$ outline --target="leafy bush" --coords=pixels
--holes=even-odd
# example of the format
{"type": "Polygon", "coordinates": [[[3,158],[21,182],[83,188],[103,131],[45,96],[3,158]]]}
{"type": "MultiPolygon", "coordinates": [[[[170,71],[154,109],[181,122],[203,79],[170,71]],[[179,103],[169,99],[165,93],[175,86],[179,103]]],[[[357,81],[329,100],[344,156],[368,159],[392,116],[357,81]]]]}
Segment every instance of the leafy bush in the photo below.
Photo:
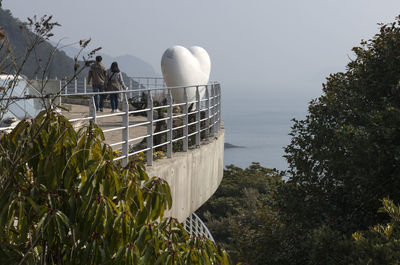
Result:
{"type": "Polygon", "coordinates": [[[390,222],[384,225],[376,225],[370,228],[369,231],[363,232],[358,232],[353,234],[356,243],[356,247],[358,255],[358,264],[363,264],[378,265],[382,264],[393,265],[400,263],[400,207],[394,204],[394,202],[388,199],[384,199],[382,202],[383,206],[380,208],[380,212],[386,213],[390,218],[390,222]]]}
{"type": "Polygon", "coordinates": [[[287,198],[288,206],[297,209],[300,205],[295,201],[306,201],[301,204],[302,218],[299,213],[298,218],[313,225],[331,223],[338,229],[348,234],[360,229],[365,229],[374,224],[385,220],[387,217],[377,214],[379,199],[388,196],[396,201],[400,200],[399,191],[400,185],[400,22],[400,16],[395,22],[387,25],[381,25],[380,32],[370,40],[361,42],[361,46],[353,48],[355,56],[347,66],[347,71],[331,74],[323,86],[323,95],[309,104],[309,113],[305,120],[295,121],[291,134],[293,136],[291,144],[286,148],[286,157],[289,163],[291,176],[290,181],[295,185],[287,198]]]}
{"type": "Polygon", "coordinates": [[[218,243],[219,241],[228,251],[234,262],[245,261],[251,264],[269,264],[270,260],[277,258],[283,249],[280,243],[281,239],[285,237],[282,229],[280,229],[279,210],[275,207],[273,198],[278,186],[283,183],[282,177],[276,170],[264,168],[258,163],[254,163],[247,168],[243,169],[230,165],[224,170],[224,177],[216,192],[197,212],[202,218],[218,243]]]}
{"type": "Polygon", "coordinates": [[[253,264],[333,264],[399,264],[397,225],[397,208],[390,206],[390,217],[377,212],[380,198],[388,197],[396,201],[400,200],[400,17],[393,23],[380,26],[379,32],[370,40],[361,42],[361,46],[353,48],[356,57],[350,61],[345,72],[331,74],[323,86],[323,94],[317,99],[311,101],[308,110],[308,114],[304,120],[295,120],[291,131],[292,141],[285,149],[289,166],[287,183],[271,182],[274,178],[265,168],[254,175],[248,168],[244,170],[230,167],[226,170],[221,187],[205,206],[210,213],[207,224],[217,239],[222,239],[234,260],[245,260],[253,264]],[[363,231],[376,224],[387,222],[390,226],[375,226],[376,231],[360,233],[368,239],[359,236],[356,244],[352,238],[353,231],[363,231]],[[274,191],[267,197],[254,185],[254,180],[274,191]],[[253,191],[245,193],[244,187],[253,191]]]}
{"type": "Polygon", "coordinates": [[[190,237],[176,220],[171,218],[163,218],[164,212],[170,208],[172,203],[168,184],[162,179],[148,177],[140,162],[124,169],[113,161],[115,155],[112,148],[103,144],[104,137],[102,131],[92,122],[87,128],[76,132],[68,121],[61,115],[48,111],[43,111],[33,121],[22,120],[10,134],[2,134],[0,140],[0,235],[0,264],[7,264],[210,264],[228,264],[228,258],[225,252],[207,239],[190,237]]]}

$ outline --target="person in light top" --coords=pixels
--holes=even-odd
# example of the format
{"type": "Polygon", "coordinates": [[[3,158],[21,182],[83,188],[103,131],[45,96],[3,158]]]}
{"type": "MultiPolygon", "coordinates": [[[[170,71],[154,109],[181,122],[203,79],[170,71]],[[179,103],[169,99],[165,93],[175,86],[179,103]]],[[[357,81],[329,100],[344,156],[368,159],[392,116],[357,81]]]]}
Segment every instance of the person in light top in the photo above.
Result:
{"type": "MultiPolygon", "coordinates": [[[[106,75],[105,84],[106,91],[119,91],[123,89],[127,89],[127,88],[124,82],[117,62],[113,62],[111,65],[110,69],[107,70],[106,75]]],[[[118,102],[119,94],[117,93],[112,93],[114,94],[110,94],[110,99],[112,111],[110,112],[119,112],[118,107],[118,102]]]]}

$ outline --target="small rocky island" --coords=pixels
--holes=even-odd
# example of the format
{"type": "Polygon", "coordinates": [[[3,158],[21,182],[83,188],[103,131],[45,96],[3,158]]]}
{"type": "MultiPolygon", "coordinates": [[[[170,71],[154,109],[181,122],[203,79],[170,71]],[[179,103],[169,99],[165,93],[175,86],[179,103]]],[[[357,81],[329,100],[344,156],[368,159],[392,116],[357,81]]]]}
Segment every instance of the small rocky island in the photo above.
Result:
{"type": "Polygon", "coordinates": [[[229,143],[225,142],[227,143],[224,143],[224,149],[239,148],[244,148],[244,146],[239,146],[229,143]]]}

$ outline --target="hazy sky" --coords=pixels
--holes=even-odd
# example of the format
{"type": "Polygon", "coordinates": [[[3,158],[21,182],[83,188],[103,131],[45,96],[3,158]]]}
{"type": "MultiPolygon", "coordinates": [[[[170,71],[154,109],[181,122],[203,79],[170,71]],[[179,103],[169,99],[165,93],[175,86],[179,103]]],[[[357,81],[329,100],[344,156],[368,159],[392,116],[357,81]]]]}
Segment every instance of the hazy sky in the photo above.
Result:
{"type": "Polygon", "coordinates": [[[3,0],[3,7],[11,10],[12,14],[24,21],[33,15],[52,14],[62,26],[55,32],[57,40],[64,37],[71,41],[92,37],[92,47],[102,46],[104,52],[114,56],[129,54],[137,56],[150,63],[160,73],[160,58],[167,47],[177,44],[189,47],[195,45],[203,46],[210,54],[212,65],[212,79],[222,82],[225,89],[257,91],[276,91],[281,89],[294,94],[304,94],[317,95],[326,76],[330,73],[344,70],[353,46],[358,45],[361,39],[370,39],[378,30],[377,22],[391,23],[400,12],[400,0],[394,0],[212,0],[151,0],[145,1],[123,0],[3,0]]]}

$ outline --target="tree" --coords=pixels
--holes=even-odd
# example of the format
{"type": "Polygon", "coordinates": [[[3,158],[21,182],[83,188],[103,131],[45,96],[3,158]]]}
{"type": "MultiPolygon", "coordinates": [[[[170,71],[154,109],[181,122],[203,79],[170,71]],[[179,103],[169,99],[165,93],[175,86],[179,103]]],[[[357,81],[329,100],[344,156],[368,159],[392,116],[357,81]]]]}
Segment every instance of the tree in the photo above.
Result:
{"type": "Polygon", "coordinates": [[[399,264],[400,260],[400,207],[392,201],[388,199],[384,199],[382,202],[382,206],[379,211],[386,214],[390,217],[390,221],[384,225],[376,225],[372,227],[367,231],[354,233],[353,236],[355,242],[358,259],[357,264],[368,264],[375,265],[386,264],[390,265],[399,264]]]}
{"type": "Polygon", "coordinates": [[[0,141],[0,190],[2,195],[0,199],[0,263],[21,264],[180,264],[188,262],[192,264],[221,263],[228,264],[228,259],[223,250],[219,248],[207,239],[190,238],[179,223],[173,218],[163,218],[164,211],[170,208],[172,203],[168,184],[162,179],[148,177],[142,165],[135,164],[123,169],[112,160],[116,156],[111,148],[103,144],[104,137],[101,131],[95,124],[91,124],[85,129],[76,132],[70,123],[61,115],[48,111],[44,111],[32,121],[22,120],[10,134],[2,134],[0,141]]]}
{"type": "Polygon", "coordinates": [[[229,164],[224,171],[224,176],[222,181],[216,192],[197,212],[202,218],[213,235],[213,237],[227,249],[234,262],[245,261],[251,264],[268,264],[271,259],[277,258],[282,251],[282,247],[280,243],[281,239],[285,236],[280,228],[279,211],[275,206],[274,196],[278,186],[283,183],[282,179],[282,175],[275,170],[262,167],[259,163],[254,163],[244,170],[229,164]]]}
{"type": "MultiPolygon", "coordinates": [[[[111,147],[104,144],[104,136],[100,128],[91,122],[77,133],[66,118],[54,111],[51,105],[45,105],[46,109],[31,120],[24,119],[9,133],[0,133],[0,225],[0,264],[229,264],[229,259],[225,251],[208,239],[189,236],[178,221],[173,218],[164,218],[164,211],[170,209],[172,202],[168,183],[159,178],[149,178],[145,172],[142,164],[133,162],[125,168],[114,161],[115,155],[111,147]]],[[[27,48],[27,52],[33,51],[49,35],[52,28],[51,17],[29,21],[35,30],[34,41],[27,48]]],[[[9,49],[6,53],[16,71],[11,80],[7,81],[5,92],[0,96],[0,101],[20,100],[17,98],[8,99],[7,92],[11,91],[26,61],[17,62],[9,49]]],[[[1,44],[8,44],[6,35],[0,30],[1,44]]],[[[86,65],[73,67],[76,73],[86,65]]],[[[6,110],[7,104],[2,105],[2,111],[6,110]]],[[[39,95],[43,100],[48,97],[44,95],[39,95]]],[[[81,42],[84,47],[89,42],[81,42]]]]}
{"type": "Polygon", "coordinates": [[[399,200],[400,176],[400,56],[400,17],[395,22],[387,25],[381,25],[380,32],[368,41],[362,41],[360,47],[353,48],[356,57],[347,65],[347,72],[331,74],[323,86],[323,95],[310,103],[309,112],[305,120],[295,122],[291,132],[292,142],[286,149],[286,157],[290,166],[290,174],[291,192],[285,198],[285,206],[297,213],[296,218],[312,225],[326,223],[345,233],[365,228],[387,218],[376,213],[379,206],[379,199],[387,196],[395,200],[399,200]],[[304,202],[300,206],[295,200],[304,202]]]}
{"type": "MultiPolygon", "coordinates": [[[[78,62],[79,55],[83,50],[89,44],[90,40],[80,40],[80,50],[77,56],[73,60],[68,57],[70,69],[65,72],[65,66],[58,57],[59,53],[57,47],[53,47],[47,41],[53,36],[52,32],[55,26],[61,26],[54,21],[52,16],[48,16],[28,18],[28,22],[24,23],[15,21],[9,10],[3,11],[0,6],[0,46],[0,74],[10,73],[7,77],[0,82],[0,122],[3,118],[3,116],[15,99],[16,100],[35,98],[42,102],[44,109],[48,105],[53,105],[54,101],[59,93],[73,80],[87,68],[91,62],[89,59],[101,48],[96,48],[87,54],[87,59],[84,58],[84,62],[78,62]],[[68,82],[66,81],[62,87],[51,95],[44,93],[46,86],[48,82],[47,78],[53,70],[53,63],[55,59],[58,66],[63,64],[62,68],[68,78],[68,82]],[[28,74],[31,78],[36,75],[39,75],[40,79],[35,88],[40,95],[14,95],[13,93],[17,85],[22,74],[28,74]]],[[[28,79],[24,81],[30,82],[28,79]]]]}
{"type": "MultiPolygon", "coordinates": [[[[361,46],[353,48],[356,57],[348,63],[346,71],[329,75],[323,87],[323,94],[317,99],[311,101],[308,109],[309,113],[304,120],[295,120],[291,131],[292,141],[285,149],[289,168],[287,172],[288,181],[275,184],[267,181],[267,175],[255,177],[274,188],[273,196],[265,197],[253,192],[245,193],[236,188],[237,199],[232,195],[217,193],[208,206],[212,216],[206,224],[212,229],[217,228],[216,236],[220,233],[224,243],[234,259],[244,260],[258,264],[370,264],[398,264],[398,254],[396,250],[397,234],[394,233],[392,238],[382,238],[383,234],[390,232],[388,226],[377,228],[378,234],[371,235],[367,232],[359,232],[367,237],[367,241],[360,240],[355,243],[352,237],[353,231],[363,231],[378,223],[389,223],[391,228],[396,216],[391,213],[392,221],[388,216],[376,211],[380,206],[379,199],[386,197],[400,202],[400,118],[400,17],[393,23],[380,26],[380,32],[370,40],[361,42],[361,46]],[[220,212],[227,211],[228,215],[222,218],[215,205],[220,205],[220,212]]],[[[244,177],[250,171],[229,168],[227,175],[234,173],[233,179],[244,177]]],[[[251,187],[244,178],[242,185],[251,187]]]]}
{"type": "Polygon", "coordinates": [[[323,87],[323,95],[311,102],[308,109],[309,113],[304,120],[295,120],[291,132],[292,140],[285,150],[290,169],[288,182],[280,187],[277,198],[280,206],[283,210],[281,216],[286,224],[296,224],[291,226],[300,237],[291,243],[289,248],[297,251],[287,254],[299,262],[292,264],[349,264],[353,262],[351,236],[354,231],[367,229],[374,224],[387,221],[388,217],[377,212],[380,198],[388,197],[396,201],[400,200],[399,190],[400,186],[400,58],[400,16],[393,24],[381,25],[380,32],[370,40],[361,42],[361,46],[353,48],[356,57],[348,63],[346,71],[329,75],[323,87]]]}

